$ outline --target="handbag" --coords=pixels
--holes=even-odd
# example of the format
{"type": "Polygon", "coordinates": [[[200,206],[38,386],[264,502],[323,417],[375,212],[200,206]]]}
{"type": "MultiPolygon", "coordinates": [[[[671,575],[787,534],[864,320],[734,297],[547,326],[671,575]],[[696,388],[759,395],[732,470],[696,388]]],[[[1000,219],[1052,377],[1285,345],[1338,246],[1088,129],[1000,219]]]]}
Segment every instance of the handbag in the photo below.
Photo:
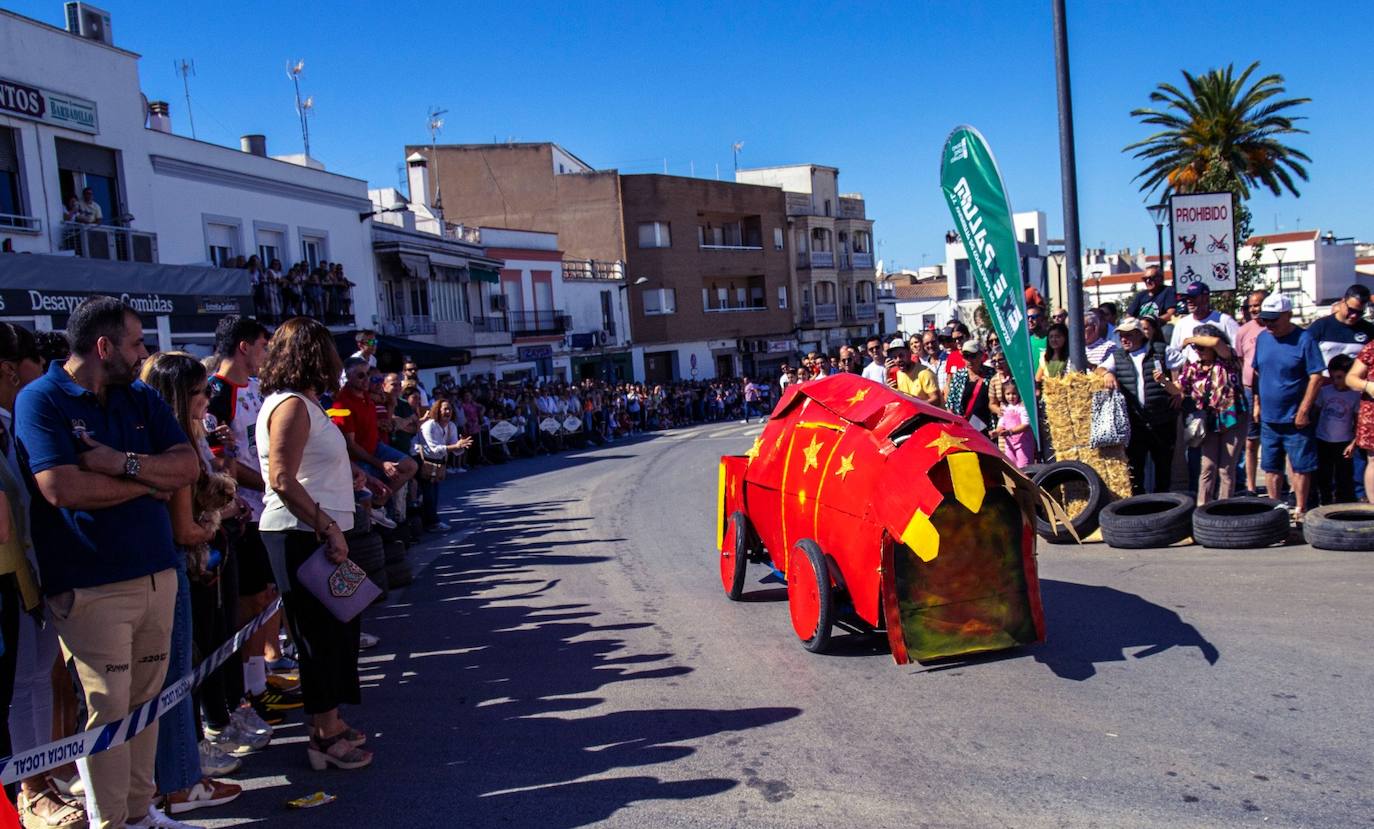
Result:
{"type": "Polygon", "coordinates": [[[446,478],[447,470],[447,464],[443,461],[432,461],[421,455],[419,467],[417,474],[420,480],[428,482],[441,482],[446,478]]]}
{"type": "Polygon", "coordinates": [[[1090,442],[1090,448],[1101,448],[1113,446],[1123,446],[1130,442],[1130,425],[1125,397],[1119,390],[1102,390],[1094,393],[1092,402],[1090,442]]]}
{"type": "Polygon", "coordinates": [[[381,595],[381,590],[356,563],[347,559],[337,566],[326,557],[325,546],[321,545],[297,570],[297,579],[313,595],[342,623],[350,622],[381,595]]]}

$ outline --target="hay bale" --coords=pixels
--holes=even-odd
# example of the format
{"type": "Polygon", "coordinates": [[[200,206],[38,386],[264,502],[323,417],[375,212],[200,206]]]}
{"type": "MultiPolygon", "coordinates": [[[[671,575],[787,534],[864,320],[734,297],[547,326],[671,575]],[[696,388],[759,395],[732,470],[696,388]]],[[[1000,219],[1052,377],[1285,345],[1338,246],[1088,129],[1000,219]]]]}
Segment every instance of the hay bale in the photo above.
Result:
{"type": "Polygon", "coordinates": [[[1042,395],[1045,408],[1045,418],[1057,459],[1080,461],[1092,467],[1102,479],[1113,500],[1128,497],[1131,493],[1129,468],[1123,446],[1098,449],[1090,447],[1092,400],[1094,393],[1105,389],[1105,381],[1099,375],[1070,373],[1061,378],[1045,378],[1042,395]]]}

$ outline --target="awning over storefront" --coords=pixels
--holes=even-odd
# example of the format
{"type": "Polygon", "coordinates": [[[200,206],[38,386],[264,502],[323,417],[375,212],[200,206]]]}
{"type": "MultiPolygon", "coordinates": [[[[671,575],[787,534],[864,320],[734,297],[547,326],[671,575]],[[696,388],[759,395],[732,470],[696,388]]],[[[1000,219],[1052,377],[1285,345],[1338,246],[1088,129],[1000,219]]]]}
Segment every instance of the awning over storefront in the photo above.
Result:
{"type": "Polygon", "coordinates": [[[119,262],[51,255],[0,254],[0,314],[7,316],[51,316],[63,319],[88,296],[107,295],[121,298],[145,318],[165,315],[177,318],[196,317],[213,321],[226,314],[252,314],[252,289],[247,271],[206,266],[119,262]]]}
{"type": "Polygon", "coordinates": [[[500,276],[499,271],[494,270],[475,265],[469,265],[470,280],[474,282],[485,282],[495,284],[500,284],[500,276]]]}

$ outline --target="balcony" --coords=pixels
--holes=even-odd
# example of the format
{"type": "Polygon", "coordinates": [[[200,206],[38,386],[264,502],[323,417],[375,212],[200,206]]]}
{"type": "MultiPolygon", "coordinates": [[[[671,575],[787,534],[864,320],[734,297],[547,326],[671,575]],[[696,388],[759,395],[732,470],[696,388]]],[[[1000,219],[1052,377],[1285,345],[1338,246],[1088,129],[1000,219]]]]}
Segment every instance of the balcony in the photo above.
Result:
{"type": "Polygon", "coordinates": [[[16,232],[36,234],[41,232],[42,223],[40,218],[16,214],[0,213],[0,227],[7,232],[16,232]]]}
{"type": "Polygon", "coordinates": [[[506,316],[475,316],[470,321],[474,332],[485,333],[505,333],[510,331],[510,327],[506,316]]]}
{"type": "Polygon", "coordinates": [[[799,251],[797,255],[797,263],[799,268],[834,268],[835,256],[833,251],[824,251],[814,250],[812,251],[799,251]]]}
{"type": "Polygon", "coordinates": [[[874,264],[872,254],[865,252],[854,252],[852,255],[853,269],[867,269],[872,268],[874,264]]]}
{"type": "Polygon", "coordinates": [[[513,311],[507,313],[512,334],[516,337],[541,336],[556,336],[564,334],[570,327],[570,315],[557,311],[513,311]]]}
{"type": "Polygon", "coordinates": [[[751,245],[707,244],[703,243],[698,245],[700,250],[724,251],[763,251],[762,245],[751,245]]]}
{"type": "Polygon", "coordinates": [[[838,304],[819,304],[815,306],[814,321],[818,323],[835,322],[839,320],[839,311],[838,304]]]}
{"type": "Polygon", "coordinates": [[[624,281],[624,261],[613,261],[589,259],[585,260],[564,259],[562,263],[564,280],[581,280],[624,281]]]}
{"type": "Polygon", "coordinates": [[[76,223],[63,223],[61,249],[74,251],[77,256],[85,258],[147,263],[158,263],[157,234],[107,225],[95,225],[76,223]]]}
{"type": "Polygon", "coordinates": [[[353,310],[352,285],[330,284],[288,284],[282,281],[265,281],[253,286],[253,299],[256,318],[266,323],[275,324],[295,316],[308,316],[332,326],[351,326],[355,323],[353,310]]]}
{"type": "Polygon", "coordinates": [[[854,307],[854,317],[860,321],[873,320],[877,318],[877,309],[875,303],[867,303],[859,302],[854,307]]]}
{"type": "Polygon", "coordinates": [[[436,333],[436,324],[430,315],[408,315],[381,321],[378,325],[379,333],[391,335],[431,335],[436,333]]]}
{"type": "Polygon", "coordinates": [[[704,311],[708,313],[714,313],[748,311],[764,311],[768,310],[766,304],[761,300],[756,300],[756,304],[736,302],[732,302],[708,304],[704,306],[704,311]]]}

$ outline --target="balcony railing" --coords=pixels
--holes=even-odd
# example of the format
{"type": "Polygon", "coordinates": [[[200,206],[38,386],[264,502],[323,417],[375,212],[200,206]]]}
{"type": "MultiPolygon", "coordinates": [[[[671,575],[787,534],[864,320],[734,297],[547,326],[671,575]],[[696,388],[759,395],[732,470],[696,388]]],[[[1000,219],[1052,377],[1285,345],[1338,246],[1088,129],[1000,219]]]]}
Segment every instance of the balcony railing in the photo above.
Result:
{"type": "Polygon", "coordinates": [[[506,313],[509,319],[511,332],[516,336],[562,335],[570,328],[570,315],[557,311],[513,311],[506,313]]]}
{"type": "Polygon", "coordinates": [[[432,317],[428,315],[407,315],[382,321],[378,325],[380,333],[391,335],[436,334],[436,325],[432,317]]]}
{"type": "Polygon", "coordinates": [[[307,316],[322,321],[327,325],[352,325],[354,321],[352,290],[352,285],[289,284],[278,281],[264,282],[253,285],[252,290],[256,317],[261,321],[274,324],[296,316],[307,316]]]}
{"type": "Polygon", "coordinates": [[[475,316],[470,321],[475,332],[496,333],[508,332],[510,329],[506,316],[475,316]]]}
{"type": "Polygon", "coordinates": [[[699,249],[704,250],[727,251],[760,251],[764,249],[761,245],[726,245],[724,244],[720,245],[699,243],[699,249]]]}
{"type": "Polygon", "coordinates": [[[766,311],[768,306],[760,299],[757,304],[741,303],[711,304],[705,306],[704,310],[709,313],[722,312],[755,311],[766,311]]]}
{"type": "Polygon", "coordinates": [[[873,267],[873,257],[871,253],[865,252],[853,252],[852,259],[853,268],[869,268],[873,267]]]}
{"type": "Polygon", "coordinates": [[[624,280],[624,263],[620,261],[565,259],[562,263],[564,279],[597,280],[624,280]]]}
{"type": "Polygon", "coordinates": [[[839,312],[838,305],[834,304],[818,304],[815,308],[815,313],[814,318],[816,322],[836,322],[839,318],[839,312]]]}
{"type": "Polygon", "coordinates": [[[16,214],[0,213],[0,227],[10,231],[37,233],[41,231],[42,223],[40,218],[16,214]]]}
{"type": "Polygon", "coordinates": [[[829,268],[834,266],[835,257],[833,251],[816,251],[814,250],[810,252],[810,263],[813,268],[829,268]]]}
{"type": "Polygon", "coordinates": [[[869,320],[876,319],[877,314],[876,303],[864,303],[860,302],[854,306],[855,318],[862,320],[869,320]]]}
{"type": "Polygon", "coordinates": [[[86,258],[148,263],[158,263],[157,234],[107,225],[96,225],[67,222],[62,225],[62,249],[74,251],[77,256],[86,258]]]}

